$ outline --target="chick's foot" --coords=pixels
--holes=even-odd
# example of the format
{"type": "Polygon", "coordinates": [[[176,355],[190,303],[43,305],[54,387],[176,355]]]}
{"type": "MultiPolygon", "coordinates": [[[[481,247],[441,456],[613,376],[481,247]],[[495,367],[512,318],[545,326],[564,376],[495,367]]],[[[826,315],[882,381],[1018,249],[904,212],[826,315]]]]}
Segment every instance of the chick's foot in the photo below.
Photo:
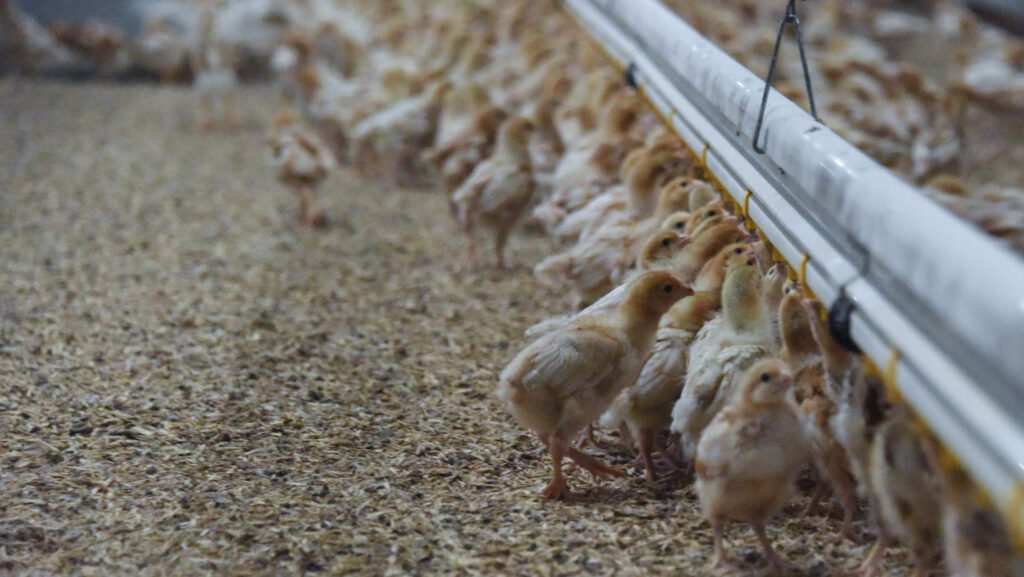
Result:
{"type": "Polygon", "coordinates": [[[567,450],[567,455],[580,467],[588,471],[596,477],[605,477],[610,478],[627,476],[626,473],[608,465],[570,446],[567,450]]]}

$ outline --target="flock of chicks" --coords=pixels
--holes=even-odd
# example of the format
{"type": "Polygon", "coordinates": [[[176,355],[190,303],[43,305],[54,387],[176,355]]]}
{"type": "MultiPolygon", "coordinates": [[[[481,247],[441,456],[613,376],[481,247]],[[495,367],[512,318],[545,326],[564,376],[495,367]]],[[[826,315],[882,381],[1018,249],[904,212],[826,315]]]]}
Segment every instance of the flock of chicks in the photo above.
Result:
{"type": "MultiPolygon", "coordinates": [[[[304,25],[283,28],[270,63],[290,104],[275,118],[270,139],[273,163],[282,182],[298,193],[301,224],[321,228],[328,220],[316,202],[315,189],[337,164],[404,186],[425,186],[439,181],[447,191],[453,218],[466,237],[465,267],[475,265],[477,237],[483,229],[493,234],[496,266],[506,268],[506,243],[516,224],[553,237],[561,250],[535,265],[537,278],[573,292],[577,312],[541,322],[525,332],[531,341],[501,372],[497,394],[505,408],[551,452],[553,477],[542,493],[548,499],[576,500],[561,469],[565,457],[597,477],[623,477],[627,474],[580,450],[596,425],[618,431],[621,441],[637,451],[650,484],[665,466],[692,472],[700,506],[714,533],[714,567],[729,566],[722,533],[730,519],[750,523],[771,565],[785,565],[765,533],[767,522],[789,502],[797,478],[808,470],[819,487],[811,508],[831,491],[845,511],[840,538],[858,541],[873,532],[878,544],[862,567],[864,575],[878,574],[887,543],[896,538],[909,548],[920,576],[944,569],[955,576],[1024,576],[1024,560],[1013,552],[1002,518],[982,505],[965,475],[941,463],[945,457],[902,404],[887,397],[884,382],[831,338],[822,308],[772,255],[770,245],[747,230],[689,152],[601,60],[600,54],[549,1],[412,4],[390,1],[340,11],[328,1],[293,0],[304,25]],[[343,33],[337,19],[378,23],[378,33],[362,37],[343,33]],[[862,532],[855,521],[866,506],[871,530],[862,532]]],[[[233,68],[230,53],[213,34],[223,9],[208,1],[201,10],[196,81],[203,95],[219,94],[230,81],[201,75],[233,68]]]]}

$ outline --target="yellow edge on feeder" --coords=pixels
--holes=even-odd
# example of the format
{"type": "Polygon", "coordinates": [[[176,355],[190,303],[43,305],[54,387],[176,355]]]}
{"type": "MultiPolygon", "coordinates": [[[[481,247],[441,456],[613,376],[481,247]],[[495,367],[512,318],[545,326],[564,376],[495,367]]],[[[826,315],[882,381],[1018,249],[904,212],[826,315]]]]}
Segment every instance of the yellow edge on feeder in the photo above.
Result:
{"type": "Polygon", "coordinates": [[[1011,538],[1018,551],[1024,551],[1024,481],[1017,480],[1011,492],[1006,514],[1006,520],[1011,538]]]}

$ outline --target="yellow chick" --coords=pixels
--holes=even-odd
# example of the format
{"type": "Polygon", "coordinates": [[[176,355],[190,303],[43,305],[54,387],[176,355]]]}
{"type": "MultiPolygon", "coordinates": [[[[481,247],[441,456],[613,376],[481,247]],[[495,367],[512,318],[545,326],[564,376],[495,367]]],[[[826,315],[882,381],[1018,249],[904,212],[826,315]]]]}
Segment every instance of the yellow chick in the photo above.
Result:
{"type": "Polygon", "coordinates": [[[530,163],[528,144],[533,125],[527,118],[517,117],[505,122],[499,131],[497,146],[491,157],[478,165],[462,185],[452,194],[451,205],[453,213],[467,239],[466,265],[474,263],[474,234],[478,223],[482,223],[495,232],[495,255],[498,268],[505,268],[504,248],[509,234],[532,200],[535,184],[530,163]]]}
{"type": "Polygon", "coordinates": [[[754,256],[754,251],[749,243],[742,242],[730,244],[723,248],[711,259],[706,262],[694,280],[693,287],[695,291],[707,293],[709,297],[715,301],[716,307],[720,306],[721,290],[725,279],[726,271],[740,263],[749,262],[754,256]]]}
{"type": "Polygon", "coordinates": [[[784,363],[777,359],[764,359],[754,364],[741,376],[739,389],[731,402],[716,415],[702,435],[697,450],[695,488],[705,517],[711,524],[714,536],[714,567],[721,568],[730,565],[723,543],[723,527],[730,519],[750,523],[764,550],[765,558],[774,565],[782,565],[783,561],[774,551],[765,531],[767,521],[789,501],[795,480],[809,459],[809,447],[795,410],[787,397],[793,385],[792,377],[784,363]]]}
{"type": "Polygon", "coordinates": [[[688,185],[690,192],[689,198],[690,200],[688,210],[692,213],[697,213],[699,209],[721,200],[721,195],[717,192],[712,184],[706,181],[700,180],[695,180],[688,185]]]}
{"type": "MultiPolygon", "coordinates": [[[[779,324],[779,309],[784,293],[784,288],[787,284],[788,278],[788,266],[782,262],[776,262],[767,268],[762,285],[763,308],[770,327],[770,346],[777,351],[782,345],[779,324]]],[[[754,252],[757,256],[759,265],[764,257],[763,252],[764,243],[760,241],[751,245],[754,252]]]]}
{"type": "Polygon", "coordinates": [[[696,293],[677,302],[662,318],[653,349],[635,383],[621,393],[600,421],[603,426],[614,428],[624,423],[627,427],[631,437],[636,440],[645,469],[645,476],[649,483],[655,483],[655,470],[652,451],[657,434],[668,427],[671,422],[672,407],[683,389],[689,349],[699,330],[717,311],[716,299],[711,299],[707,293],[696,293]]]}
{"type": "Polygon", "coordinates": [[[771,355],[771,351],[767,346],[768,336],[762,313],[760,291],[761,275],[751,259],[737,264],[728,272],[722,291],[722,314],[705,324],[691,347],[687,368],[686,382],[681,396],[673,408],[671,430],[680,435],[680,445],[686,458],[693,460],[701,434],[714,417],[725,405],[735,389],[743,372],[758,361],[771,355]]]}
{"type": "Polygon", "coordinates": [[[501,373],[497,396],[519,423],[533,431],[551,452],[554,476],[542,495],[549,499],[575,499],[562,474],[562,460],[565,455],[595,475],[622,476],[621,472],[581,452],[569,444],[574,436],[603,413],[622,389],[635,382],[653,345],[660,317],[680,299],[693,292],[668,272],[652,271],[637,276],[625,287],[626,298],[617,306],[579,317],[566,325],[546,333],[521,351],[501,373]]]}
{"type": "MultiPolygon", "coordinates": [[[[923,577],[935,573],[941,560],[942,546],[942,512],[935,471],[922,438],[913,428],[909,411],[904,405],[893,405],[886,421],[879,428],[871,446],[869,469],[871,487],[877,498],[879,507],[876,512],[882,521],[882,530],[877,548],[884,551],[889,535],[897,537],[907,546],[915,562],[915,577],[923,577]]],[[[877,566],[868,564],[864,573],[871,575],[877,566]]],[[[871,558],[879,562],[881,554],[871,558]]]]}
{"type": "Polygon", "coordinates": [[[315,190],[335,166],[334,159],[329,149],[313,134],[303,128],[289,110],[282,110],[274,121],[272,133],[269,139],[271,150],[271,161],[276,170],[279,180],[298,194],[300,201],[300,220],[303,225],[318,228],[326,226],[326,218],[316,205],[315,190]]]}

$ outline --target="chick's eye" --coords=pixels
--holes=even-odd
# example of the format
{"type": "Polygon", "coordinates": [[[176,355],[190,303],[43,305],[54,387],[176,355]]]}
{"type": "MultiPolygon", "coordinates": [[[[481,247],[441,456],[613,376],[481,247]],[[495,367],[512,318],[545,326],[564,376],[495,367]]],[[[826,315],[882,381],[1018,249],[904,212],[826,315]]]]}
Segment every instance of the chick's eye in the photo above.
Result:
{"type": "Polygon", "coordinates": [[[670,244],[670,239],[666,238],[662,240],[661,245],[664,247],[668,247],[670,244]]]}
{"type": "Polygon", "coordinates": [[[665,285],[663,288],[664,292],[667,294],[672,292],[674,290],[673,289],[672,285],[665,285]]]}
{"type": "Polygon", "coordinates": [[[681,230],[682,229],[685,227],[685,223],[683,222],[678,222],[673,225],[673,228],[681,230]]]}
{"type": "Polygon", "coordinates": [[[760,381],[763,382],[767,382],[771,380],[771,377],[769,373],[762,373],[760,377],[760,381]]]}
{"type": "Polygon", "coordinates": [[[742,254],[743,250],[741,248],[738,248],[734,249],[733,253],[739,255],[737,254],[742,254]]]}
{"type": "Polygon", "coordinates": [[[708,211],[705,216],[709,218],[712,217],[716,216],[716,212],[712,210],[713,211],[708,211]]]}

